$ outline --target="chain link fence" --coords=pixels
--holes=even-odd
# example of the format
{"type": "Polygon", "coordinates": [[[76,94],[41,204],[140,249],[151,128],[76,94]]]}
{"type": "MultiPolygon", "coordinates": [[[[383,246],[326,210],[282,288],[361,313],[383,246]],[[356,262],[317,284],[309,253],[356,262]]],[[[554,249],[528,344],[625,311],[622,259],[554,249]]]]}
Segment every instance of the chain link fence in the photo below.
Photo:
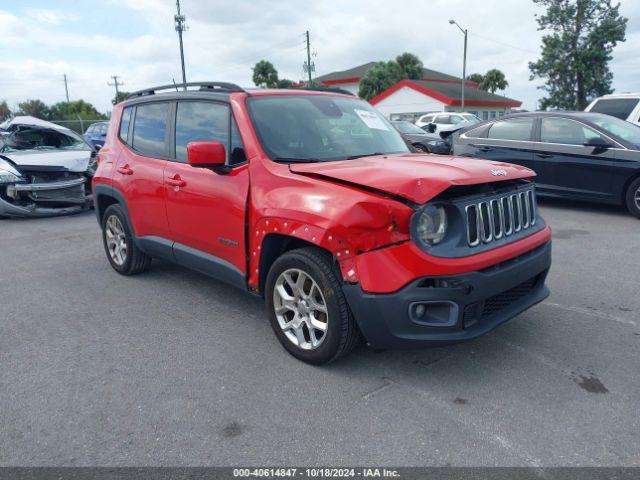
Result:
{"type": "Polygon", "coordinates": [[[98,122],[110,121],[107,119],[89,119],[67,120],[60,120],[52,119],[51,122],[65,127],[70,129],[80,134],[83,134],[91,124],[98,122]]]}

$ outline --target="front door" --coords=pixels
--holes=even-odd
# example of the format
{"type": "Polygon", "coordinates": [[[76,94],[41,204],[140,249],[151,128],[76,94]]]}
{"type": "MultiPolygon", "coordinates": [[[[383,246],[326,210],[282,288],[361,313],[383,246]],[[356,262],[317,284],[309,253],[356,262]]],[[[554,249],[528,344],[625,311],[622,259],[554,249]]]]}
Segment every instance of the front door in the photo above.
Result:
{"type": "Polygon", "coordinates": [[[245,224],[246,220],[246,207],[249,184],[249,170],[242,151],[242,142],[228,104],[203,101],[179,101],[177,105],[174,138],[174,149],[175,161],[167,162],[164,175],[167,215],[172,236],[176,258],[184,263],[190,263],[201,257],[201,264],[221,261],[219,265],[231,265],[241,273],[246,274],[245,224]],[[231,168],[225,173],[219,173],[210,169],[193,167],[187,163],[187,144],[194,141],[214,141],[224,143],[227,153],[227,163],[231,168]]]}
{"type": "Polygon", "coordinates": [[[540,172],[538,181],[540,189],[550,194],[562,196],[578,196],[593,199],[597,198],[608,199],[612,198],[612,168],[616,162],[614,150],[606,149],[599,149],[582,145],[588,140],[602,135],[583,123],[571,119],[558,117],[542,117],[540,121],[539,134],[539,142],[535,142],[534,153],[540,172]]]}

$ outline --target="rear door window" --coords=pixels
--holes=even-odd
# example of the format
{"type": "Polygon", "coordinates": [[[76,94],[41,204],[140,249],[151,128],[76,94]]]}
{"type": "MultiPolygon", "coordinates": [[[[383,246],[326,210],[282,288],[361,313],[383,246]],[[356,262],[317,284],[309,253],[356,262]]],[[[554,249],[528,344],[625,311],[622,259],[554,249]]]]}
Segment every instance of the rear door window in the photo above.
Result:
{"type": "Polygon", "coordinates": [[[607,114],[626,121],[640,101],[640,99],[628,98],[624,98],[622,99],[603,99],[597,100],[589,112],[591,112],[607,114]]]}
{"type": "Polygon", "coordinates": [[[158,103],[144,104],[137,106],[134,124],[132,145],[135,150],[144,155],[152,157],[166,157],[166,140],[169,106],[168,102],[158,103]]]}
{"type": "Polygon", "coordinates": [[[489,128],[487,138],[503,140],[528,141],[531,139],[531,135],[534,119],[532,118],[521,118],[519,119],[512,119],[495,122],[489,128]]]}
{"type": "Polygon", "coordinates": [[[434,123],[441,124],[450,124],[452,123],[450,115],[439,115],[435,117],[434,123]]]}

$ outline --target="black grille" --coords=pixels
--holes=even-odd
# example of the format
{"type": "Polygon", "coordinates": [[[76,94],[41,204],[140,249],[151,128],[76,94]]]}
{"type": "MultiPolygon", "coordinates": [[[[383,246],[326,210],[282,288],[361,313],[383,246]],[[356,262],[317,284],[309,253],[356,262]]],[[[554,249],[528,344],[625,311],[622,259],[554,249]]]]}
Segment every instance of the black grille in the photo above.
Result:
{"type": "Polygon", "coordinates": [[[46,190],[31,192],[30,196],[34,201],[45,202],[85,202],[85,196],[84,185],[80,184],[72,187],[62,189],[46,190]]]}
{"type": "Polygon", "coordinates": [[[490,317],[526,296],[535,288],[538,283],[539,276],[536,276],[506,291],[500,293],[488,298],[483,302],[478,302],[469,305],[465,308],[463,316],[464,326],[469,327],[474,324],[477,320],[490,317]]]}
{"type": "Polygon", "coordinates": [[[493,296],[485,300],[481,315],[483,317],[488,317],[498,312],[504,308],[519,300],[531,292],[536,284],[537,276],[509,290],[493,296]]]}

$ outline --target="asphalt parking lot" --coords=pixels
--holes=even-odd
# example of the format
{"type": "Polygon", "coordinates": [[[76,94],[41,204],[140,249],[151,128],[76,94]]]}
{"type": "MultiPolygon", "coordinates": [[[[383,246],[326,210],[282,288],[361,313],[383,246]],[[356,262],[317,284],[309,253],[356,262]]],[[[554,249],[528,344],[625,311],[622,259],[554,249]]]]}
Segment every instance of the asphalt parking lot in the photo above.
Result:
{"type": "Polygon", "coordinates": [[[107,265],[93,213],[63,218],[0,221],[0,465],[385,465],[408,466],[439,465],[573,465],[640,465],[640,221],[615,208],[545,201],[540,208],[554,230],[554,263],[549,279],[551,298],[488,335],[469,343],[438,349],[377,352],[362,346],[352,355],[328,367],[312,367],[289,357],[273,335],[259,300],[203,276],[166,263],[155,262],[150,272],[130,279],[118,275],[107,265]]]}

